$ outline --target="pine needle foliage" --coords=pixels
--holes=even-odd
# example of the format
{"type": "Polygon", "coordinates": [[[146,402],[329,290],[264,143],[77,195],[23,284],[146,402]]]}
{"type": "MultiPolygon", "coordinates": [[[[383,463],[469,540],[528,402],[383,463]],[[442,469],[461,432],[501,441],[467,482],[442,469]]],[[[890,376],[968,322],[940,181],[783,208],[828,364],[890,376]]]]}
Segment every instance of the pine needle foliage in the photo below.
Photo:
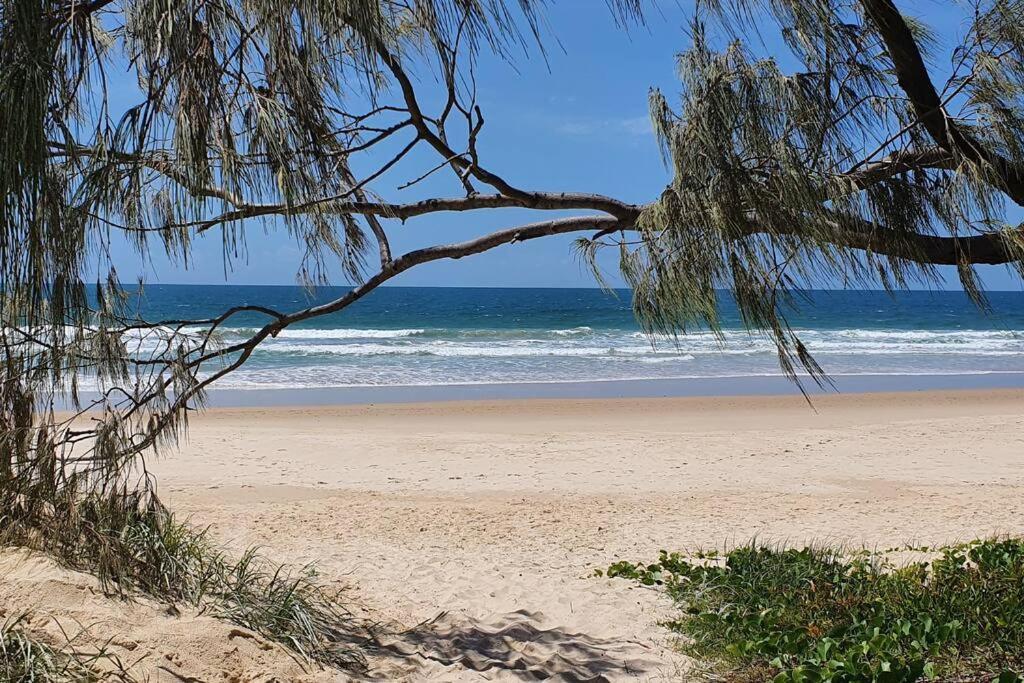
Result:
{"type": "Polygon", "coordinates": [[[690,25],[690,45],[677,59],[682,90],[676,103],[659,90],[651,92],[650,111],[672,180],[659,199],[645,208],[637,223],[640,238],[622,247],[623,272],[633,289],[636,313],[648,332],[676,335],[698,326],[720,331],[718,299],[726,291],[733,297],[748,328],[765,332],[777,343],[782,367],[791,376],[800,368],[821,379],[823,372],[786,321],[786,313],[798,305],[800,290],[835,283],[896,289],[913,282],[940,283],[935,263],[956,265],[965,290],[981,305],[985,303],[969,244],[959,239],[981,235],[998,240],[1019,270],[1022,230],[1005,222],[1007,203],[1021,205],[1017,175],[1024,164],[1021,152],[1024,72],[1024,5],[1018,2],[963,2],[968,26],[962,44],[948,52],[952,70],[934,113],[926,96],[904,91],[904,79],[928,79],[928,72],[913,73],[896,51],[939,58],[936,39],[924,24],[896,13],[907,30],[902,44],[878,28],[894,5],[890,2],[707,0],[690,25]],[[773,33],[788,48],[785,54],[768,55],[755,51],[765,33],[773,33]],[[937,260],[929,235],[951,238],[949,255],[937,260]],[[940,115],[944,132],[937,140],[926,119],[940,115]]]}
{"type": "MultiPolygon", "coordinates": [[[[937,265],[955,265],[966,290],[984,306],[977,264],[1021,265],[1024,233],[1006,219],[1011,205],[1024,205],[1024,7],[1021,0],[972,0],[963,4],[964,31],[947,45],[891,0],[700,0],[678,61],[679,96],[652,92],[649,108],[670,177],[643,205],[599,194],[524,188],[492,168],[477,142],[487,133],[476,82],[478,60],[542,55],[551,35],[544,0],[0,0],[0,313],[0,501],[4,526],[46,534],[90,510],[115,520],[151,513],[153,485],[143,458],[164,453],[186,433],[189,414],[204,407],[209,386],[245,363],[264,341],[296,323],[338,312],[410,268],[553,235],[584,234],[580,249],[592,262],[603,247],[618,249],[639,320],[647,333],[677,335],[701,326],[720,332],[717,303],[723,289],[731,291],[750,330],[775,340],[784,372],[825,381],[824,372],[786,320],[804,288],[826,282],[902,287],[913,281],[937,282],[937,265]],[[355,287],[326,304],[282,312],[255,302],[204,319],[146,320],[139,314],[139,292],[127,291],[110,262],[111,244],[128,239],[143,259],[158,252],[188,269],[196,243],[211,239],[221,246],[226,276],[261,229],[284,231],[301,247],[296,279],[313,287],[340,270],[355,287]],[[539,212],[547,218],[458,241],[392,254],[388,233],[423,215],[511,210],[539,212]],[[446,175],[452,193],[400,204],[384,198],[438,174],[446,175]],[[218,332],[242,311],[264,318],[246,339],[225,343],[218,332]],[[769,31],[783,39],[786,54],[765,54],[760,38],[769,31]]],[[[643,0],[607,0],[603,6],[622,27],[645,19],[643,0]]]]}

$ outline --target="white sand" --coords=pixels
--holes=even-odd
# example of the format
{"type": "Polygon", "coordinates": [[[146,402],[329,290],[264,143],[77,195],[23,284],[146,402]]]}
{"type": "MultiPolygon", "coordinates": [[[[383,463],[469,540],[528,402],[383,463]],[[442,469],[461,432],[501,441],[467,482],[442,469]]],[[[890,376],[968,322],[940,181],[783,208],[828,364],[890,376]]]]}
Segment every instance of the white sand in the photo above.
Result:
{"type": "MultiPolygon", "coordinates": [[[[386,639],[391,648],[372,657],[375,676],[390,680],[506,680],[559,675],[564,679],[681,679],[687,662],[673,651],[657,621],[672,612],[659,593],[592,575],[617,559],[652,560],[660,549],[690,549],[746,542],[753,537],[796,544],[814,540],[883,547],[907,543],[936,543],[1024,529],[1024,391],[982,392],[856,395],[816,399],[814,411],[798,398],[678,399],[521,401],[215,411],[197,418],[183,452],[151,464],[171,505],[237,548],[256,543],[277,560],[299,563],[315,561],[328,581],[346,584],[350,598],[369,617],[412,631],[386,639]]],[[[302,672],[276,649],[251,638],[232,657],[229,677],[222,676],[231,628],[208,618],[189,617],[188,630],[209,641],[208,651],[153,670],[155,680],[173,680],[166,671],[203,680],[297,680],[302,672]]],[[[181,622],[161,614],[158,625],[139,626],[140,616],[124,616],[124,629],[157,659],[164,644],[152,632],[175,632],[181,622]]],[[[66,616],[69,598],[61,591],[38,608],[43,616],[66,616]]],[[[19,592],[4,585],[0,603],[8,610],[32,588],[25,582],[19,592]]],[[[117,612],[104,627],[114,633],[123,617],[117,612]]]]}

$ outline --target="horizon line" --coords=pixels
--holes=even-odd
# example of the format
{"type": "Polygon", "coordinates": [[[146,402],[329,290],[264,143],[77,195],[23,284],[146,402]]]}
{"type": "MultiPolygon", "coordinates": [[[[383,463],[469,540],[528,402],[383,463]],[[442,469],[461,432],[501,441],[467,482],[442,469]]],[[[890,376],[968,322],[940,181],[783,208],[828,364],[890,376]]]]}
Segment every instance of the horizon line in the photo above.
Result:
{"type": "MultiPolygon", "coordinates": [[[[494,290],[575,290],[598,291],[632,291],[626,286],[606,288],[595,286],[590,287],[580,286],[498,285],[381,285],[376,289],[471,289],[494,290]]],[[[309,289],[327,289],[353,288],[359,285],[345,284],[336,284],[316,285],[309,287],[299,284],[282,284],[272,283],[264,284],[242,283],[168,283],[151,282],[142,284],[143,288],[158,286],[163,287],[248,287],[252,288],[267,287],[309,289]]],[[[942,288],[907,288],[888,290],[884,288],[861,288],[823,287],[821,288],[797,288],[792,291],[847,292],[864,292],[895,293],[916,292],[943,293],[964,293],[964,289],[942,288]]],[[[1020,289],[983,289],[987,293],[1024,293],[1024,282],[1020,289]]],[[[138,282],[121,283],[120,286],[135,288],[139,286],[138,282]]],[[[716,288],[716,291],[726,292],[733,291],[728,288],[716,288]]]]}

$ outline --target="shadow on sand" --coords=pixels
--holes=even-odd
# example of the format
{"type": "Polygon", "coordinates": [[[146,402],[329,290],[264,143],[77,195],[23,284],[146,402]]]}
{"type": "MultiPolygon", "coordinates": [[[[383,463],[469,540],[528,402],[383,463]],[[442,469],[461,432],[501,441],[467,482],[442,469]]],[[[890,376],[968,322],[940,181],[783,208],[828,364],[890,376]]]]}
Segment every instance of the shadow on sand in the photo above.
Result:
{"type": "Polygon", "coordinates": [[[389,658],[397,658],[414,667],[436,666],[457,667],[527,680],[602,681],[627,677],[642,677],[652,664],[650,653],[640,643],[605,640],[578,633],[570,633],[558,627],[546,629],[537,626],[545,621],[543,614],[517,611],[490,622],[455,618],[447,612],[408,631],[377,637],[377,655],[389,658]]]}

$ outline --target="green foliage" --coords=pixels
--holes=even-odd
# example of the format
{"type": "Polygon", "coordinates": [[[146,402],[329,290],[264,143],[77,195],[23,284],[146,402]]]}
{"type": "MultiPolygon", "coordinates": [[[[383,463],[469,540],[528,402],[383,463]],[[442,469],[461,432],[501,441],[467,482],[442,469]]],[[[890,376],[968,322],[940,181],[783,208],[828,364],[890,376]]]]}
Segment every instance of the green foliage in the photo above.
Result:
{"type": "MultiPolygon", "coordinates": [[[[888,42],[872,13],[880,2],[823,0],[701,0],[689,27],[690,45],[678,55],[679,97],[654,90],[650,99],[651,117],[672,179],[658,199],[645,206],[634,234],[615,241],[582,240],[581,252],[593,265],[599,245],[619,247],[623,275],[633,290],[637,317],[646,332],[675,336],[699,327],[720,332],[718,299],[728,290],[748,328],[774,340],[783,371],[792,376],[801,368],[821,382],[824,374],[787,320],[803,289],[835,285],[901,288],[915,281],[942,281],[924,236],[998,236],[1018,262],[1022,252],[1021,230],[1006,213],[1007,196],[1020,205],[1024,198],[1001,173],[1024,168],[1024,36],[1021,0],[979,0],[963,4],[963,43],[954,45],[947,57],[956,65],[948,81],[935,83],[937,104],[925,103],[903,88],[911,80],[933,89],[928,71],[899,74],[893,54],[914,53],[946,62],[928,28],[900,12],[913,3],[891,5],[909,38],[899,45],[888,42]],[[956,134],[951,141],[925,123],[937,108],[956,134]],[[763,36],[777,34],[783,47],[765,50],[763,36]]],[[[943,262],[956,266],[964,289],[982,306],[985,299],[969,256],[954,249],[943,262]]]]}
{"type": "Polygon", "coordinates": [[[822,548],[786,549],[749,545],[723,554],[691,558],[665,552],[652,564],[616,563],[607,569],[607,576],[631,579],[647,586],[662,585],[683,612],[666,625],[684,638],[684,648],[733,680],[771,680],[777,683],[940,680],[1019,681],[1024,669],[1024,539],[979,541],[937,549],[934,559],[898,566],[882,554],[863,551],[847,556],[837,550],[822,548]]]}
{"type": "Polygon", "coordinates": [[[75,650],[70,641],[65,648],[59,649],[30,636],[23,627],[25,616],[8,619],[0,625],[0,681],[10,683],[91,683],[99,681],[130,680],[117,661],[102,650],[86,655],[75,650]]]}

